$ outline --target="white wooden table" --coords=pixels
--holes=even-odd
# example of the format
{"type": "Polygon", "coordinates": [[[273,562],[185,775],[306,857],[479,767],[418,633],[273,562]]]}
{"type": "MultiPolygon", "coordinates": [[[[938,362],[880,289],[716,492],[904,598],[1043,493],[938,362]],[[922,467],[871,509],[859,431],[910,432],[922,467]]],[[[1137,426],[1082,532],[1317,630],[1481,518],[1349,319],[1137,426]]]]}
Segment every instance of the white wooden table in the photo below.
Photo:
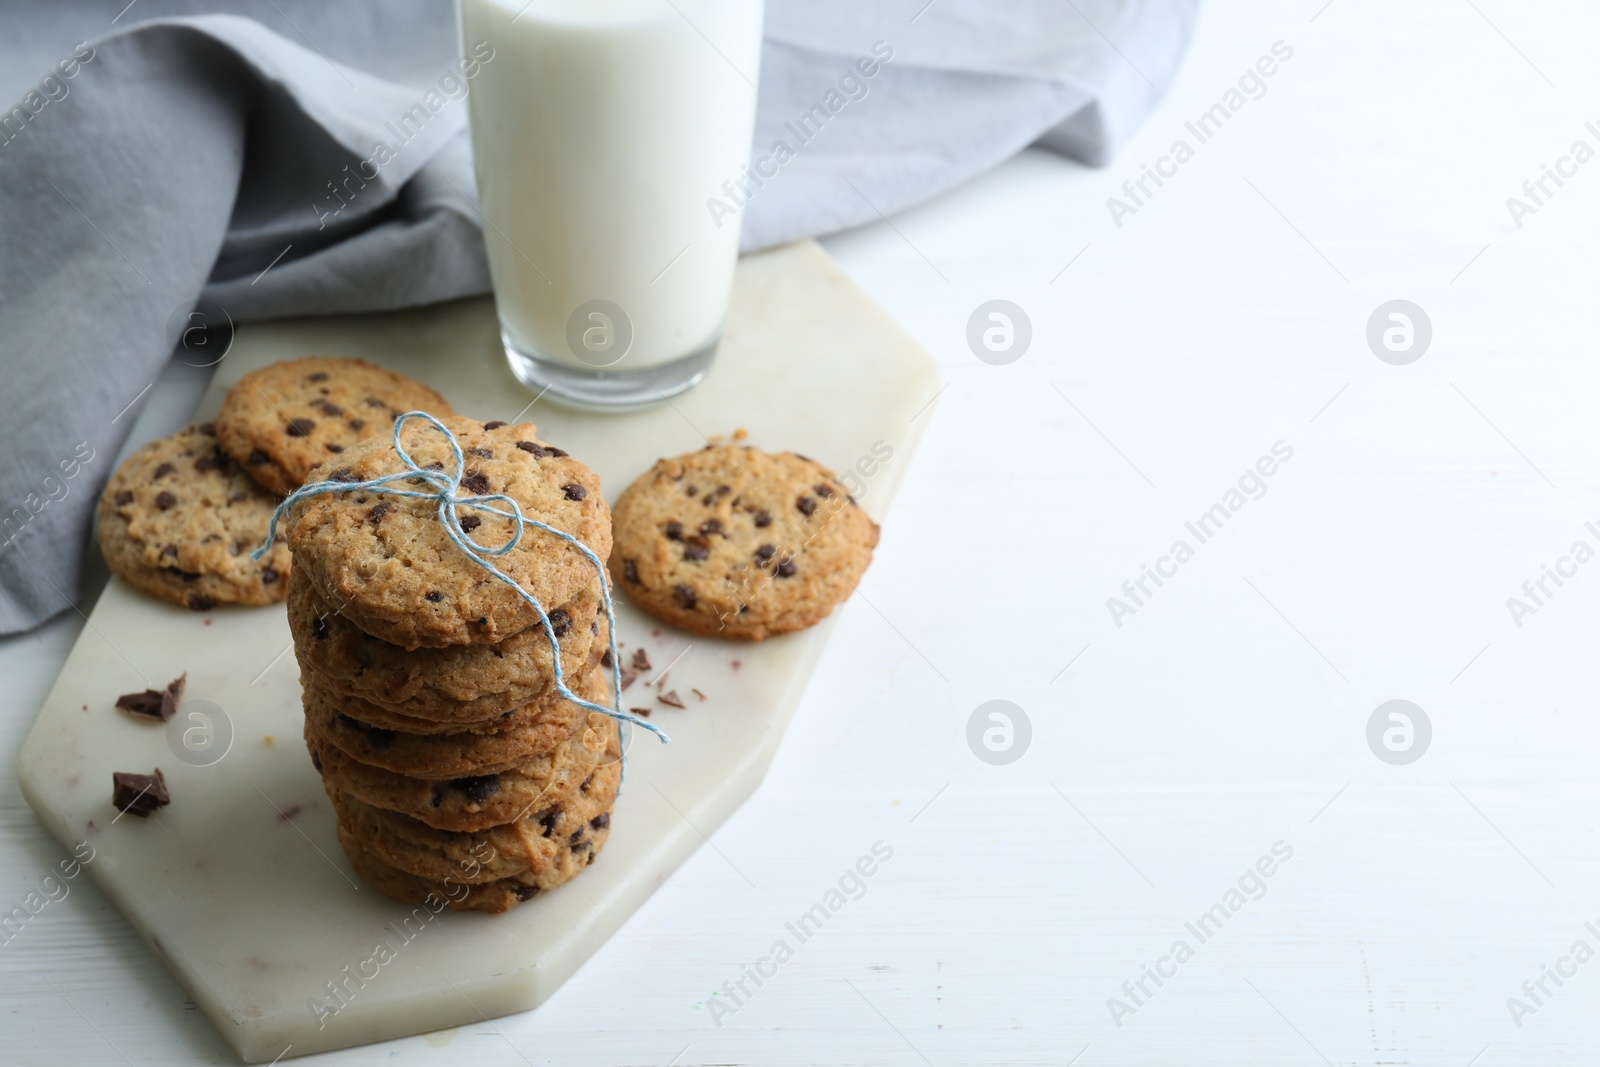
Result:
{"type": "MultiPolygon", "coordinates": [[[[1600,961],[1575,959],[1574,942],[1600,952],[1600,896],[1596,625],[1600,562],[1564,562],[1578,540],[1600,550],[1600,464],[1593,320],[1600,159],[1576,167],[1518,227],[1505,202],[1583,139],[1597,150],[1596,13],[1572,1],[1527,10],[1501,0],[1395,5],[1369,0],[1218,1],[1207,8],[1178,86],[1112,168],[1098,173],[1034,152],[921,210],[828,242],[829,250],[942,360],[949,383],[858,599],[848,606],[765,787],[557,996],[536,1013],[322,1058],[355,1064],[1508,1064],[1600,1061],[1600,961]],[[990,299],[1014,301],[1031,319],[1031,347],[1007,366],[979,361],[965,342],[969,314],[990,299]],[[1381,362],[1365,341],[1368,316],[1393,299],[1414,301],[1432,321],[1431,347],[1409,366],[1381,362]],[[1032,740],[1020,760],[992,766],[968,748],[968,718],[994,698],[1025,709],[1032,740]],[[1432,740],[1414,763],[1386,763],[1367,744],[1368,718],[1391,698],[1424,708],[1432,740]],[[1281,39],[1294,54],[1204,145],[1185,130],[1281,39]],[[893,854],[803,941],[789,928],[880,840],[893,854]],[[1181,138],[1195,151],[1117,227],[1105,204],[1181,138]],[[1518,621],[1506,606],[1546,565],[1570,572],[1518,621]],[[1238,499],[1227,493],[1279,441],[1294,454],[1238,499]],[[1203,542],[1184,527],[1221,502],[1229,517],[1203,542]],[[1169,574],[1131,600],[1146,563],[1169,574]],[[1113,621],[1110,596],[1137,608],[1113,621]],[[1162,562],[1182,538],[1193,556],[1162,562]]],[[[0,947],[0,1059],[7,1063],[232,1063],[231,1055],[94,886],[81,878],[0,947]]],[[[0,647],[0,751],[13,755],[81,622],[75,613],[0,647]]],[[[0,790],[0,911],[14,906],[63,858],[9,783],[0,790]]],[[[155,390],[137,432],[150,437],[182,421],[197,391],[177,373],[155,390]]]]}

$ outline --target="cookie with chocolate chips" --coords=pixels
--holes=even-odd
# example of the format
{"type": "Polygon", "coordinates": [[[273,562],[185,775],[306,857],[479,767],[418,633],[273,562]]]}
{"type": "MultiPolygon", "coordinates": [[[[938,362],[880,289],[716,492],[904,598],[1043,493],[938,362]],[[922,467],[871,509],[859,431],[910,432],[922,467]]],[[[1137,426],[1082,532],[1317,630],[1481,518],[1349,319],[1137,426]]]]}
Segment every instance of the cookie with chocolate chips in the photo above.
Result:
{"type": "Polygon", "coordinates": [[[431,881],[387,864],[363,847],[342,823],[337,827],[339,840],[359,876],[384,895],[401,902],[438,907],[441,902],[453,910],[499,914],[571,880],[593,863],[608,839],[610,826],[609,810],[591,819],[587,833],[575,843],[565,838],[556,847],[554,858],[539,870],[472,885],[455,878],[431,881]]]}
{"type": "MultiPolygon", "coordinates": [[[[319,495],[297,502],[283,527],[296,560],[313,587],[347,619],[373,637],[409,650],[467,644],[496,644],[539,623],[539,614],[516,590],[470,559],[451,539],[433,498],[411,498],[354,489],[319,495]]],[[[536,440],[532,424],[481,423],[454,415],[441,420],[456,437],[463,454],[460,496],[508,495],[520,505],[523,515],[573,537],[603,561],[611,550],[611,518],[596,475],[565,452],[536,440]]],[[[597,568],[581,549],[548,531],[528,526],[514,550],[492,558],[496,566],[549,610],[572,600],[597,579],[597,568]]],[[[387,435],[358,442],[339,457],[339,465],[316,472],[322,480],[360,482],[407,470],[387,435]]],[[[434,426],[417,418],[404,426],[404,447],[418,467],[454,471],[457,462],[446,437],[434,426]]],[[[513,521],[463,503],[457,511],[467,535],[488,548],[506,545],[514,533],[513,521]]],[[[414,477],[418,490],[427,491],[425,479],[414,477]]]]}
{"type": "MultiPolygon", "coordinates": [[[[330,693],[314,676],[305,675],[302,680],[306,738],[334,747],[360,763],[413,778],[440,780],[495,774],[559,749],[587,724],[589,711],[555,694],[487,723],[474,724],[469,728],[423,722],[435,732],[417,733],[395,728],[417,724],[412,721],[387,718],[370,704],[341,699],[330,693]],[[371,716],[375,711],[383,724],[372,723],[356,716],[371,716]]],[[[612,684],[606,671],[597,669],[572,682],[575,693],[591,702],[610,705],[612,684]]]]}
{"type": "Polygon", "coordinates": [[[609,827],[609,818],[600,818],[610,811],[620,785],[621,761],[619,757],[596,768],[567,798],[547,806],[538,805],[519,820],[471,832],[436,829],[410,816],[369,805],[325,780],[324,786],[333,803],[341,839],[348,853],[364,852],[386,864],[430,881],[451,879],[464,884],[479,884],[521,876],[537,877],[557,867],[567,852],[592,849],[596,833],[609,827]]]}
{"type": "Polygon", "coordinates": [[[219,447],[212,424],[192,425],[172,436],[151,442],[130,455],[109,480],[98,508],[98,541],[109,568],[137,589],[193,610],[208,610],[222,603],[267,604],[284,599],[290,563],[288,547],[280,541],[258,562],[249,555],[264,542],[278,500],[251,480],[219,447]]]}
{"type": "Polygon", "coordinates": [[[518,820],[536,808],[543,810],[568,800],[603,761],[620,758],[617,720],[598,712],[589,712],[585,725],[554,751],[528,758],[500,771],[441,778],[412,777],[356,761],[334,744],[321,740],[309,722],[304,736],[324,779],[330,786],[371,806],[407,815],[439,830],[475,831],[518,820]]]}
{"type": "Polygon", "coordinates": [[[373,435],[389,438],[395,417],[410,410],[423,410],[440,417],[454,413],[448,402],[434,390],[408,377],[358,359],[313,357],[272,364],[246,374],[228,393],[216,421],[219,443],[259,484],[282,496],[298,488],[317,465],[333,460],[357,442],[373,435]]]}
{"type": "MultiPolygon", "coordinates": [[[[439,649],[423,648],[410,651],[377,639],[341,615],[311,585],[299,568],[292,570],[288,583],[288,618],[304,680],[329,694],[333,701],[376,705],[395,720],[423,719],[442,724],[424,731],[458,730],[473,724],[498,723],[505,714],[521,710],[553,693],[552,656],[549,640],[542,627],[530,627],[494,645],[454,645],[439,649]]],[[[572,688],[609,644],[597,577],[572,600],[549,612],[560,647],[563,676],[572,688]]]]}
{"type": "Polygon", "coordinates": [[[685,456],[660,460],[622,493],[614,510],[615,549],[609,563],[616,584],[645,612],[697,634],[755,640],[814,626],[852,593],[871,560],[879,529],[826,467],[796,453],[768,453],[746,446],[717,443],[685,456]]]}

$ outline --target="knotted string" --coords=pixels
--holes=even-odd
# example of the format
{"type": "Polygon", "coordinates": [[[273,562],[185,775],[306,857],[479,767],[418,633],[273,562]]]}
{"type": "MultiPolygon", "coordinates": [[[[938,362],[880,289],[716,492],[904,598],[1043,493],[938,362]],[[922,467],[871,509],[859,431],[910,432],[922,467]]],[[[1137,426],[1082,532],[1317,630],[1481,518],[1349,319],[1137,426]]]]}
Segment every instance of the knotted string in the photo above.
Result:
{"type": "Polygon", "coordinates": [[[400,497],[436,500],[439,520],[462,554],[512,589],[536,611],[551,648],[555,684],[562,697],[582,707],[608,715],[623,724],[623,764],[626,769],[627,726],[640,726],[666,742],[670,739],[659,727],[621,709],[621,664],[610,584],[604,562],[575,536],[524,515],[518,501],[505,494],[458,495],[465,468],[464,454],[456,437],[439,419],[423,411],[412,411],[399,416],[394,425],[394,447],[406,470],[365,481],[322,481],[305,484],[285,498],[274,512],[264,544],[250,555],[253,560],[260,560],[274,543],[279,520],[298,502],[329,493],[363,492],[400,497]],[[528,526],[549,533],[576,547],[595,567],[600,580],[603,606],[608,624],[613,707],[607,707],[581,698],[566,685],[562,666],[559,641],[547,612],[540,601],[495,565],[491,557],[504,556],[517,548],[528,526]],[[412,418],[424,419],[446,437],[454,458],[454,472],[418,466],[400,440],[405,423],[412,418]],[[496,547],[479,544],[462,526],[458,512],[462,504],[512,520],[513,532],[505,543],[496,547]],[[420,479],[434,488],[429,492],[393,487],[392,482],[420,479]],[[502,500],[510,510],[493,505],[502,500]]]}

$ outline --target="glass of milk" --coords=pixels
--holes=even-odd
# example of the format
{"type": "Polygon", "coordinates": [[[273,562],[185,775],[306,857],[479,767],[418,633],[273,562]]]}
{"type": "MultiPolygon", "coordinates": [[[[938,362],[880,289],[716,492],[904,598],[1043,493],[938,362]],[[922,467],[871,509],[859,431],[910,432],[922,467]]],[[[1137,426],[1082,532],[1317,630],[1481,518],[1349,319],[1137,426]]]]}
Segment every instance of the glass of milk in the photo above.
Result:
{"type": "Polygon", "coordinates": [[[708,372],[720,338],[736,262],[747,166],[752,140],[762,32],[762,0],[457,0],[463,52],[480,60],[468,100],[484,234],[506,357],[520,381],[574,407],[598,411],[651,405],[693,386],[708,372]]]}

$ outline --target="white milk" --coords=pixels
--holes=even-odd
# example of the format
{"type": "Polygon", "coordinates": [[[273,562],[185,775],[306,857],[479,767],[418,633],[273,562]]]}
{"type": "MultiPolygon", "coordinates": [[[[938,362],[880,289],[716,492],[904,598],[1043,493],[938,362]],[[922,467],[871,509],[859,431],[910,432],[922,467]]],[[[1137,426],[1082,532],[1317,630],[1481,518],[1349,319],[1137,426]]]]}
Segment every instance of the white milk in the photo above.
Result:
{"type": "Polygon", "coordinates": [[[580,368],[630,372],[675,360],[713,344],[720,333],[736,261],[741,215],[714,217],[707,200],[727,201],[724,183],[740,180],[751,148],[763,7],[753,0],[459,0],[463,49],[485,40],[495,51],[473,83],[469,105],[485,237],[501,323],[513,347],[580,368]],[[584,314],[578,331],[568,329],[580,305],[607,300],[625,312],[626,324],[584,314]],[[625,332],[631,322],[632,343],[621,357],[607,345],[608,329],[625,332]],[[568,338],[582,336],[590,351],[575,357],[568,338]]]}

